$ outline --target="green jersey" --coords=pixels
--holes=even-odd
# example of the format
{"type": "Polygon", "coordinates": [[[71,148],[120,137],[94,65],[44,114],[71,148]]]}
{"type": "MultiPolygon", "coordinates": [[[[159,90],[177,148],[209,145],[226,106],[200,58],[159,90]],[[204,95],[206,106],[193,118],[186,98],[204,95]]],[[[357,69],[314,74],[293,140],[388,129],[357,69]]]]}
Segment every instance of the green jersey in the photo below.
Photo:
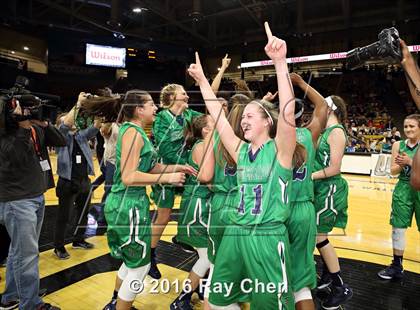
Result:
{"type": "Polygon", "coordinates": [[[272,224],[285,223],[290,214],[289,201],[288,197],[290,194],[290,185],[292,178],[292,170],[282,167],[278,161],[276,156],[277,152],[275,142],[271,139],[259,148],[254,155],[252,154],[251,145],[244,142],[240,149],[237,162],[238,204],[236,215],[232,219],[233,223],[240,225],[251,225],[272,224]]]}
{"type": "Polygon", "coordinates": [[[304,146],[306,150],[306,162],[299,167],[293,169],[293,180],[291,184],[291,192],[290,201],[293,202],[313,201],[314,197],[314,190],[313,186],[312,175],[315,158],[315,150],[312,138],[312,135],[310,130],[306,128],[296,128],[297,142],[304,146]]]}
{"type": "MultiPolygon", "coordinates": [[[[418,148],[419,144],[420,143],[418,143],[412,147],[408,146],[407,144],[408,140],[401,140],[400,143],[399,149],[399,153],[405,153],[411,158],[413,158],[418,148]]],[[[411,173],[411,166],[406,165],[402,170],[399,175],[399,180],[409,182],[411,173]]]]}
{"type": "MultiPolygon", "coordinates": [[[[208,187],[205,185],[201,185],[197,179],[196,176],[192,175],[188,176],[184,185],[184,188],[183,197],[188,197],[192,196],[197,197],[206,198],[210,195],[210,191],[208,187]]],[[[187,163],[198,171],[199,170],[199,166],[193,160],[192,156],[194,148],[200,143],[203,143],[203,140],[198,140],[194,145],[191,151],[189,152],[187,163]]]]}
{"type": "MultiPolygon", "coordinates": [[[[333,129],[338,128],[342,129],[347,139],[347,135],[344,127],[340,124],[337,124],[330,127],[326,128],[319,138],[318,143],[318,147],[316,153],[314,167],[314,171],[320,171],[330,166],[331,153],[330,146],[328,142],[328,138],[330,134],[333,129]]],[[[338,175],[332,176],[327,179],[330,179],[341,177],[339,173],[338,175]]]]}
{"type": "MultiPolygon", "coordinates": [[[[231,166],[223,159],[220,153],[221,160],[216,160],[215,167],[214,175],[211,189],[215,193],[219,193],[232,194],[237,191],[236,165],[231,166]]],[[[215,155],[217,156],[219,151],[220,137],[217,132],[214,135],[214,146],[213,150],[215,155]]]]}
{"type": "Polygon", "coordinates": [[[143,172],[149,172],[153,168],[156,163],[157,155],[153,146],[142,127],[130,122],[126,122],[122,124],[119,130],[119,133],[116,145],[116,167],[114,175],[112,189],[110,190],[114,193],[126,192],[124,194],[134,194],[134,195],[146,193],[146,186],[137,186],[127,187],[123,184],[121,174],[121,158],[122,138],[125,133],[129,128],[133,128],[142,136],[144,144],[141,151],[139,164],[137,170],[143,172]]]}
{"type": "Polygon", "coordinates": [[[152,133],[153,131],[154,144],[158,153],[164,164],[185,164],[188,158],[188,154],[184,148],[184,128],[192,123],[193,118],[203,114],[187,108],[182,114],[176,116],[168,109],[164,109],[158,113],[153,124],[152,133]]]}

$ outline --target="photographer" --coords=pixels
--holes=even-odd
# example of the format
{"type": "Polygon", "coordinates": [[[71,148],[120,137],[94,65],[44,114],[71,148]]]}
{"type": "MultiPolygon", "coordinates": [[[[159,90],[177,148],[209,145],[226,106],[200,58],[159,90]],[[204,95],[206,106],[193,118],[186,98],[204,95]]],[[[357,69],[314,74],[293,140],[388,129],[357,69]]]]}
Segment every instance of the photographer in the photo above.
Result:
{"type": "Polygon", "coordinates": [[[93,244],[84,241],[85,228],[87,224],[87,217],[90,201],[90,193],[91,183],[88,175],[94,175],[94,168],[92,154],[89,146],[88,141],[95,137],[101,124],[99,121],[95,121],[94,126],[89,125],[89,120],[80,116],[79,111],[83,106],[83,102],[89,100],[89,95],[83,92],[79,94],[77,103],[67,115],[62,118],[62,122],[59,126],[59,130],[65,137],[67,142],[65,147],[57,148],[58,157],[57,164],[57,173],[59,177],[57,185],[56,192],[59,202],[59,209],[56,220],[55,238],[54,245],[54,253],[60,259],[68,259],[70,256],[64,247],[67,224],[69,221],[74,233],[72,248],[87,249],[93,248],[93,244]],[[77,222],[73,225],[72,216],[74,207],[76,207],[76,216],[77,222]]]}
{"type": "Polygon", "coordinates": [[[28,119],[29,110],[24,107],[23,112],[18,100],[11,99],[13,111],[9,113],[8,102],[3,105],[6,122],[0,140],[0,224],[5,226],[10,237],[11,242],[7,264],[6,283],[6,289],[2,296],[0,308],[13,309],[19,305],[20,309],[44,309],[55,310],[59,308],[43,302],[39,296],[38,242],[45,210],[44,193],[47,189],[47,177],[50,167],[46,154],[47,146],[62,145],[63,140],[53,134],[51,135],[47,127],[41,128],[32,124],[28,119]]]}

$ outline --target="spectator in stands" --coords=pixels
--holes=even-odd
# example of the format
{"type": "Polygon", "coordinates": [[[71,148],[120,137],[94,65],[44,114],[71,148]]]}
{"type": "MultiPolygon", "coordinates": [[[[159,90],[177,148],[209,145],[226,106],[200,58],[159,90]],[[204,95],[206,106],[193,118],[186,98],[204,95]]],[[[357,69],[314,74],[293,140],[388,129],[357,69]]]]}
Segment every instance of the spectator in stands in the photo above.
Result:
{"type": "Polygon", "coordinates": [[[365,142],[361,142],[360,146],[356,148],[356,152],[362,153],[366,153],[369,152],[369,151],[366,146],[366,143],[365,142]]]}
{"type": "Polygon", "coordinates": [[[392,144],[397,141],[400,141],[401,139],[401,135],[399,131],[398,131],[396,127],[393,127],[390,133],[390,136],[389,136],[391,143],[392,144]]]}
{"type": "Polygon", "coordinates": [[[346,148],[346,152],[355,152],[355,147],[353,146],[351,141],[348,141],[346,148]]]}

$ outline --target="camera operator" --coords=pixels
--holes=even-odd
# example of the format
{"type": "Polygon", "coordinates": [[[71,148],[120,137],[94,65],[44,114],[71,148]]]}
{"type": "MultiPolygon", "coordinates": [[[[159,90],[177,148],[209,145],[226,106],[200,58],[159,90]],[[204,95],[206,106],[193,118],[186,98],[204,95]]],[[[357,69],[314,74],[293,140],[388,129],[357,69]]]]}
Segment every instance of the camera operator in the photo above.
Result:
{"type": "MultiPolygon", "coordinates": [[[[89,249],[93,248],[93,244],[85,241],[84,236],[90,202],[90,194],[91,183],[88,175],[94,175],[93,157],[89,146],[88,141],[95,137],[99,131],[100,121],[96,120],[94,125],[86,128],[81,128],[78,121],[80,118],[79,111],[82,107],[84,101],[88,100],[89,95],[83,92],[79,94],[77,103],[66,116],[62,117],[62,122],[59,127],[60,132],[65,136],[67,143],[66,147],[57,148],[58,157],[57,166],[57,173],[59,176],[56,192],[59,202],[59,209],[56,220],[55,238],[54,245],[54,253],[60,259],[66,259],[70,257],[64,246],[67,224],[69,221],[74,234],[72,248],[89,249]],[[73,225],[73,211],[75,205],[77,222],[73,225]]],[[[82,123],[89,123],[82,120],[82,123]]]]}
{"type": "Polygon", "coordinates": [[[39,127],[28,120],[28,112],[27,108],[22,109],[18,101],[13,101],[16,107],[11,115],[7,115],[8,121],[5,132],[0,138],[0,224],[5,225],[11,240],[6,272],[6,288],[3,294],[0,307],[13,310],[18,304],[20,309],[44,309],[55,310],[59,308],[43,302],[39,296],[39,270],[38,261],[39,255],[38,244],[45,208],[44,193],[47,189],[48,179],[51,170],[47,154],[47,146],[63,145],[64,141],[62,136],[50,131],[51,127],[47,126],[39,127]]]}
{"type": "MultiPolygon", "coordinates": [[[[407,82],[413,99],[416,104],[418,109],[420,109],[420,72],[413,57],[409,51],[405,41],[400,40],[402,50],[403,58],[401,64],[405,70],[407,82]]],[[[413,159],[410,182],[413,187],[414,188],[419,191],[420,189],[420,152],[417,151],[413,159]]]]}

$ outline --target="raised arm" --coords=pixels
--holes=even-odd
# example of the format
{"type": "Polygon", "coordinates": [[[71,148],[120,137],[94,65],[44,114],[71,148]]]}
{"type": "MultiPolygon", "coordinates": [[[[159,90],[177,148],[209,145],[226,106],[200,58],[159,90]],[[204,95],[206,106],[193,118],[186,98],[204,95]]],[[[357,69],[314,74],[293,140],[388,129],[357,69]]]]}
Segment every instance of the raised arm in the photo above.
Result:
{"type": "Polygon", "coordinates": [[[264,49],[267,55],[273,62],[276,71],[279,97],[279,114],[277,126],[277,131],[275,139],[277,147],[277,159],[282,166],[286,168],[291,168],[293,156],[296,144],[296,135],[294,113],[295,103],[293,91],[289,76],[286,60],[287,47],[286,42],[272,35],[270,28],[267,22],[264,23],[268,41],[268,42],[264,49]]]}
{"type": "Polygon", "coordinates": [[[400,40],[403,56],[401,63],[405,71],[408,85],[410,90],[411,95],[418,109],[420,109],[420,72],[413,57],[409,51],[405,41],[400,40]]]}
{"type": "Polygon", "coordinates": [[[121,174],[122,182],[127,186],[143,186],[155,184],[169,183],[179,185],[183,184],[185,181],[185,173],[170,173],[154,174],[141,172],[137,170],[140,160],[141,160],[140,155],[141,149],[143,148],[144,142],[142,136],[133,128],[129,128],[124,134],[122,138],[121,161],[120,165],[121,167],[121,174]]]}
{"type": "Polygon", "coordinates": [[[63,123],[70,128],[75,124],[75,120],[78,111],[82,105],[82,103],[86,98],[88,94],[84,92],[80,92],[82,93],[79,93],[78,100],[75,106],[69,111],[64,118],[63,123]]]}
{"type": "Polygon", "coordinates": [[[211,85],[211,88],[216,95],[219,89],[222,78],[226,69],[228,68],[231,61],[230,57],[229,59],[227,53],[224,58],[222,60],[222,64],[219,71],[215,77],[211,85]]]}
{"type": "Polygon", "coordinates": [[[188,71],[191,77],[197,82],[199,86],[208,111],[212,117],[215,122],[216,128],[220,135],[222,143],[224,144],[227,150],[234,160],[237,161],[239,151],[240,147],[237,146],[242,142],[235,134],[226,117],[224,113],[222,104],[218,100],[204,74],[200,61],[198,53],[196,51],[195,55],[196,59],[196,63],[190,65],[188,71]]]}
{"type": "Polygon", "coordinates": [[[315,108],[313,112],[313,116],[311,122],[306,126],[311,132],[314,145],[316,145],[320,134],[324,128],[325,128],[328,116],[328,106],[323,96],[316,91],[316,90],[303,80],[301,76],[295,73],[291,73],[290,76],[293,85],[297,86],[303,90],[311,102],[314,104],[315,108]]]}

